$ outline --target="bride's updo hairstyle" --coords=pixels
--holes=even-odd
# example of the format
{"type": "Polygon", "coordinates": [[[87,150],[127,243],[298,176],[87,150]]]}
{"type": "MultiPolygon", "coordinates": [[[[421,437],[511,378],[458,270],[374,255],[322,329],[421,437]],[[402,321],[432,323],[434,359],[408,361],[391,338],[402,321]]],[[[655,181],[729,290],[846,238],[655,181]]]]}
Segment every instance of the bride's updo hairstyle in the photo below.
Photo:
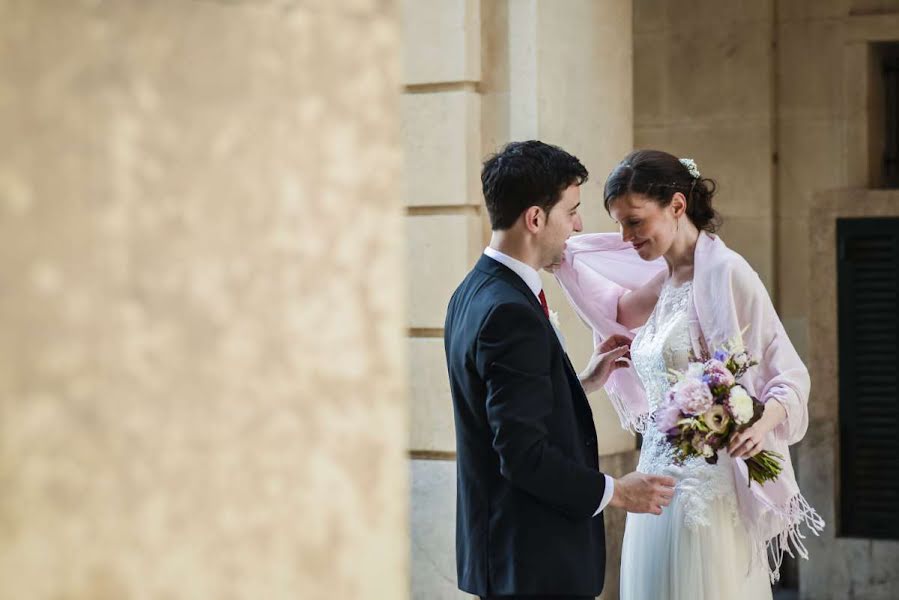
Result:
{"type": "Polygon", "coordinates": [[[629,154],[614,168],[606,181],[604,189],[604,205],[608,212],[612,202],[629,194],[640,194],[653,200],[663,207],[668,206],[676,192],[681,192],[687,200],[686,214],[690,220],[698,229],[714,233],[720,225],[720,216],[712,207],[712,199],[716,190],[716,184],[712,179],[702,178],[694,162],[686,159],[682,160],[666,152],[655,150],[638,150],[629,154]]]}

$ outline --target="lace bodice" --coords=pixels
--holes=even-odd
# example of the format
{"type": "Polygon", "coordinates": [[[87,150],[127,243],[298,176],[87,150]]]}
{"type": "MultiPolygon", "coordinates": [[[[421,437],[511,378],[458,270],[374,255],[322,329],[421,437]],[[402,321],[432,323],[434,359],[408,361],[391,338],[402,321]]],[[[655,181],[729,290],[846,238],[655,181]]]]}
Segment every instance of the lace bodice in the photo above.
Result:
{"type": "MultiPolygon", "coordinates": [[[[688,364],[692,348],[689,324],[690,309],[692,301],[692,281],[675,288],[666,281],[653,312],[632,343],[631,354],[634,367],[646,392],[650,407],[654,410],[659,404],[670,386],[669,369],[684,370],[688,364]]],[[[670,475],[678,479],[677,492],[685,509],[686,525],[691,528],[708,524],[705,517],[709,503],[718,498],[724,499],[732,510],[733,518],[737,517],[733,474],[730,455],[721,451],[717,465],[711,465],[698,456],[679,464],[675,461],[674,454],[664,435],[650,422],[645,431],[638,470],[645,473],[670,475]]]]}

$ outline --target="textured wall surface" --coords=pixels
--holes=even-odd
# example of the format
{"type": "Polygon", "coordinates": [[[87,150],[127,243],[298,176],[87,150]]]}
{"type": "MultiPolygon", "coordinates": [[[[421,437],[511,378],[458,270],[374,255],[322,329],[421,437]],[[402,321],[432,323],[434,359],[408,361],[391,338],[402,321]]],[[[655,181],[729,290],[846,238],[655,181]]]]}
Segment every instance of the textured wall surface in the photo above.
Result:
{"type": "Polygon", "coordinates": [[[2,1],[0,5],[0,469],[0,598],[88,600],[168,599],[404,598],[407,592],[407,493],[405,373],[399,111],[400,48],[399,8],[391,1],[318,2],[99,1],[2,1]]]}
{"type": "Polygon", "coordinates": [[[634,142],[636,147],[660,149],[682,157],[695,158],[703,176],[714,179],[720,188],[713,203],[725,219],[720,234],[729,246],[744,255],[773,293],[777,284],[774,273],[773,204],[775,135],[772,79],[773,73],[774,1],[768,0],[753,2],[722,2],[715,0],[697,0],[688,4],[675,0],[634,0],[634,142]]]}

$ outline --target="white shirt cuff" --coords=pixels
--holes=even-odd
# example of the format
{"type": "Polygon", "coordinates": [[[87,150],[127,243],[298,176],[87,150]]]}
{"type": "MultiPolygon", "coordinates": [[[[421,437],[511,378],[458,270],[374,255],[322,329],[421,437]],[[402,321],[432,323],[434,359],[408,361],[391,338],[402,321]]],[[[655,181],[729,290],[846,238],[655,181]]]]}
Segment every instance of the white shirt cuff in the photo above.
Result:
{"type": "Polygon", "coordinates": [[[608,475],[604,475],[606,483],[602,499],[597,509],[593,515],[594,517],[600,514],[609,503],[612,498],[614,490],[614,479],[608,475]]]}

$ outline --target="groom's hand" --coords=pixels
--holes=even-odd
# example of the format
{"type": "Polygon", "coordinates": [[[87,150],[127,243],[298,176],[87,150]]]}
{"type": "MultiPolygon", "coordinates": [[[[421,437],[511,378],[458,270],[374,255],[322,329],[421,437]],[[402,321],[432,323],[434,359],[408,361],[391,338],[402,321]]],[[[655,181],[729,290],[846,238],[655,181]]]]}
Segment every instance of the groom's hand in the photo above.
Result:
{"type": "Polygon", "coordinates": [[[589,394],[603,386],[612,372],[617,369],[627,367],[628,363],[631,340],[623,335],[612,335],[603,342],[594,352],[588,365],[579,375],[579,379],[586,393],[589,394]]]}
{"type": "Polygon", "coordinates": [[[650,513],[661,516],[663,507],[668,506],[673,496],[676,482],[672,477],[651,475],[638,472],[633,472],[615,480],[613,496],[609,505],[622,508],[629,512],[636,513],[650,513]]]}

